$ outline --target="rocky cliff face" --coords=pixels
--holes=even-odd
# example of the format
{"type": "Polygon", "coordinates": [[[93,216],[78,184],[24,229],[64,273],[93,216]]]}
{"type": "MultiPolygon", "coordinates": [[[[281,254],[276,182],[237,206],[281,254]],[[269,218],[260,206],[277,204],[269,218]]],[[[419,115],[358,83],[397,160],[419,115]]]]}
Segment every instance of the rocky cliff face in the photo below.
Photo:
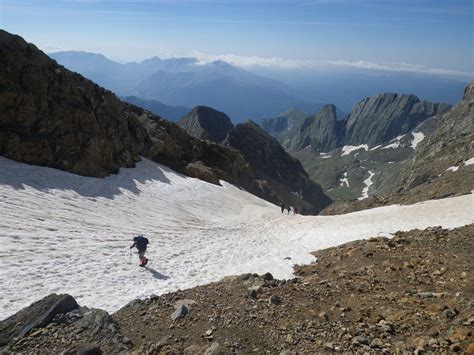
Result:
{"type": "Polygon", "coordinates": [[[205,140],[210,140],[216,142],[221,142],[226,138],[227,134],[233,127],[233,125],[229,117],[224,113],[205,106],[195,106],[192,110],[179,120],[179,126],[185,130],[190,135],[197,138],[205,140]]]}
{"type": "Polygon", "coordinates": [[[149,140],[136,115],[130,107],[121,103],[111,92],[103,89],[79,75],[64,69],[33,45],[25,42],[21,37],[12,35],[4,31],[0,31],[0,154],[6,157],[27,163],[53,167],[83,175],[102,176],[117,172],[120,166],[130,167],[139,159],[139,155],[149,144],[149,140]]]}
{"type": "Polygon", "coordinates": [[[345,142],[346,145],[352,145],[367,144],[370,146],[374,146],[388,142],[392,139],[400,135],[406,134],[424,120],[428,118],[445,112],[449,109],[449,105],[441,104],[436,104],[419,100],[415,95],[381,94],[376,96],[368,97],[355,105],[347,120],[345,142]]]}
{"type": "Polygon", "coordinates": [[[313,116],[306,119],[302,125],[297,136],[294,137],[289,147],[289,149],[298,151],[307,147],[311,147],[312,150],[327,152],[334,149],[340,145],[343,139],[344,129],[344,121],[337,121],[336,109],[334,105],[325,105],[318,113],[313,116]]]}
{"type": "Polygon", "coordinates": [[[242,154],[252,169],[255,175],[263,185],[278,193],[273,202],[278,203],[281,201],[296,207],[309,213],[313,213],[330,204],[331,200],[323,193],[321,187],[310,179],[299,161],[289,155],[277,141],[256,124],[250,121],[245,123],[237,125],[233,130],[229,132],[224,144],[237,150],[242,154]]]}

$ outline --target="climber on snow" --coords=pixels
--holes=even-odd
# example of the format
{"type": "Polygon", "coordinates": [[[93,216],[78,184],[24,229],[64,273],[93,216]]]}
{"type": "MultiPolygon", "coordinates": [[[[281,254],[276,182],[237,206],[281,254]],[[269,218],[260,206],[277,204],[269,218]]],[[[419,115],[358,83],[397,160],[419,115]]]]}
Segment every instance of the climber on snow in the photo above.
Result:
{"type": "Polygon", "coordinates": [[[134,247],[136,247],[138,251],[139,261],[140,259],[140,265],[138,266],[145,267],[148,262],[148,258],[145,257],[145,253],[147,249],[147,245],[149,244],[149,240],[145,237],[143,235],[139,235],[139,236],[133,238],[134,243],[133,244],[130,248],[131,249],[134,247]]]}

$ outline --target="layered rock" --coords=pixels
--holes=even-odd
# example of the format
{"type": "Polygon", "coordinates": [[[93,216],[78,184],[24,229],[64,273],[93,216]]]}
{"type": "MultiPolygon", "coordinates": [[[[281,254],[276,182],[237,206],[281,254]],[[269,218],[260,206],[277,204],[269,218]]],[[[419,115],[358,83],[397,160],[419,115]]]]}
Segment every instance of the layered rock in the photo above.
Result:
{"type": "Polygon", "coordinates": [[[329,205],[331,201],[322,191],[321,187],[310,179],[299,161],[288,154],[278,142],[254,122],[249,121],[242,124],[238,124],[233,130],[229,132],[224,144],[237,150],[241,153],[249,164],[256,177],[277,194],[272,201],[276,203],[284,202],[307,212],[316,212],[325,206],[329,205]]]}
{"type": "Polygon", "coordinates": [[[345,121],[337,121],[336,109],[334,105],[325,105],[318,113],[306,119],[299,130],[299,135],[295,136],[289,148],[292,150],[300,150],[310,146],[312,150],[326,152],[334,149],[341,145],[343,138],[345,121]]]}
{"type": "Polygon", "coordinates": [[[449,105],[443,104],[437,104],[425,101],[420,101],[415,95],[383,94],[366,98],[355,105],[347,120],[345,142],[346,145],[355,145],[366,144],[370,146],[374,146],[388,142],[392,139],[400,135],[406,134],[424,120],[435,115],[442,114],[449,109],[449,105]]]}
{"type": "Polygon", "coordinates": [[[226,138],[227,134],[233,127],[233,125],[229,117],[224,113],[205,106],[196,106],[183,117],[179,121],[179,126],[185,130],[190,135],[198,139],[209,140],[216,142],[221,142],[226,138]]]}

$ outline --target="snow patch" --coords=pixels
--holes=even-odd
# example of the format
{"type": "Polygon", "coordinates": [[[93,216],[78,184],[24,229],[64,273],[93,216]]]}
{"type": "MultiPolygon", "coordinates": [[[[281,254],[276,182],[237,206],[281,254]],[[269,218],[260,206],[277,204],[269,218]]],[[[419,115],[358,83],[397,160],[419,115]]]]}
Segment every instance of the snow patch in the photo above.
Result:
{"type": "Polygon", "coordinates": [[[386,146],[382,147],[382,149],[394,149],[400,147],[401,141],[401,140],[405,135],[406,134],[398,136],[389,142],[389,143],[392,143],[386,146]]]}
{"type": "Polygon", "coordinates": [[[347,176],[347,172],[348,171],[344,172],[343,176],[340,180],[340,186],[342,186],[347,185],[345,186],[349,187],[349,182],[347,176]]]}
{"type": "Polygon", "coordinates": [[[82,306],[102,308],[112,313],[134,299],[171,292],[217,281],[228,275],[271,272],[277,278],[293,278],[293,264],[307,264],[316,260],[310,252],[358,239],[393,233],[399,230],[423,229],[433,225],[453,228],[474,222],[474,216],[468,206],[474,202],[472,195],[430,201],[410,206],[388,206],[337,216],[289,216],[280,212],[280,208],[225,182],[218,186],[178,174],[168,168],[144,159],[131,169],[121,169],[119,173],[102,179],[79,176],[58,170],[22,164],[0,157],[0,236],[2,246],[0,250],[0,319],[7,317],[51,292],[72,294],[82,306]],[[138,234],[144,234],[151,242],[147,252],[150,262],[147,268],[139,268],[136,254],[129,255],[131,239],[138,234]]]}
{"type": "Polygon", "coordinates": [[[331,158],[331,155],[321,155],[320,158],[325,159],[331,158]]]}
{"type": "Polygon", "coordinates": [[[362,200],[367,198],[369,197],[368,192],[370,187],[373,184],[372,179],[375,174],[371,171],[369,169],[368,174],[369,172],[369,176],[368,178],[364,180],[365,187],[363,188],[361,197],[358,198],[358,200],[362,200]]]}
{"type": "Polygon", "coordinates": [[[472,165],[474,164],[474,157],[472,158],[471,158],[465,161],[464,164],[465,166],[472,165]]]}
{"type": "Polygon", "coordinates": [[[413,139],[411,143],[411,147],[412,149],[416,149],[416,148],[421,141],[425,138],[425,135],[421,132],[412,132],[413,139]]]}
{"type": "Polygon", "coordinates": [[[452,166],[448,168],[447,167],[446,171],[450,171],[455,172],[459,169],[459,166],[452,166]]]}
{"type": "Polygon", "coordinates": [[[374,147],[369,150],[372,151],[377,149],[381,147],[383,145],[378,145],[374,147]]]}
{"type": "Polygon", "coordinates": [[[361,149],[364,149],[366,152],[369,148],[367,144],[362,144],[364,145],[352,146],[353,145],[343,146],[342,148],[342,152],[341,156],[347,155],[354,151],[361,149]]]}

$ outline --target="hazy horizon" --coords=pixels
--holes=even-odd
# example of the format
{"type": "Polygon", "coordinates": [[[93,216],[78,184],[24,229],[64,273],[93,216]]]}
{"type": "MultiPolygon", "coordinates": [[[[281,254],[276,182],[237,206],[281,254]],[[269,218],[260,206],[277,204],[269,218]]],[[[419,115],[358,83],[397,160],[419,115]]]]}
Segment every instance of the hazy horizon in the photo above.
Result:
{"type": "Polygon", "coordinates": [[[238,0],[44,0],[2,0],[0,4],[0,20],[4,29],[22,36],[45,51],[75,50],[99,53],[119,62],[138,61],[155,56],[164,57],[195,57],[207,61],[221,59],[237,66],[331,70],[335,67],[409,72],[414,71],[430,73],[434,75],[473,78],[473,3],[468,0],[451,1],[445,0],[293,0],[264,0],[260,1],[238,0]]]}

